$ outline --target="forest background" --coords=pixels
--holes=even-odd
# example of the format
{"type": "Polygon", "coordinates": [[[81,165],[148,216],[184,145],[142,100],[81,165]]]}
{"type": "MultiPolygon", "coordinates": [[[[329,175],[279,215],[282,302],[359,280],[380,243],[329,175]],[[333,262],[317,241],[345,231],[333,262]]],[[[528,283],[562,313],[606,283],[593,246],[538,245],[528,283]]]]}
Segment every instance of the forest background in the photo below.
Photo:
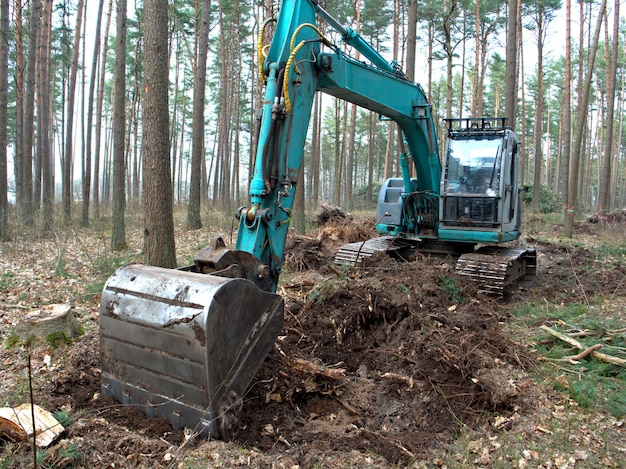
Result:
{"type": "MultiPolygon", "coordinates": [[[[150,53],[145,27],[155,9],[147,6],[164,0],[143,2],[105,1],[0,0],[0,197],[0,238],[9,240],[16,226],[39,226],[44,232],[56,225],[77,222],[84,225],[111,213],[113,250],[125,247],[124,217],[127,205],[140,210],[144,201],[165,194],[167,201],[152,213],[146,207],[146,222],[159,230],[169,222],[163,218],[177,203],[187,209],[187,227],[200,228],[203,209],[230,212],[245,204],[255,143],[255,111],[260,108],[262,93],[255,47],[263,20],[277,15],[279,4],[233,0],[167,1],[167,27],[150,53]],[[158,116],[146,114],[149,105],[145,90],[155,67],[166,63],[164,97],[169,112],[158,116]],[[166,171],[165,179],[148,176],[146,159],[166,171]],[[161,122],[161,132],[147,131],[155,119],[161,122]]],[[[502,1],[363,0],[322,5],[339,21],[357,31],[389,60],[396,60],[425,90],[438,123],[445,117],[507,116],[522,141],[521,182],[526,186],[530,209],[536,212],[560,212],[569,227],[578,213],[603,213],[626,206],[625,53],[626,26],[619,2],[566,0],[502,1]]],[[[350,210],[373,207],[382,180],[399,174],[397,128],[374,114],[331,97],[318,98],[315,103],[297,203],[298,213],[315,209],[321,200],[350,210]]],[[[303,217],[295,216],[294,224],[303,230],[303,217]]],[[[172,260],[153,260],[156,264],[172,264],[172,260]]]]}

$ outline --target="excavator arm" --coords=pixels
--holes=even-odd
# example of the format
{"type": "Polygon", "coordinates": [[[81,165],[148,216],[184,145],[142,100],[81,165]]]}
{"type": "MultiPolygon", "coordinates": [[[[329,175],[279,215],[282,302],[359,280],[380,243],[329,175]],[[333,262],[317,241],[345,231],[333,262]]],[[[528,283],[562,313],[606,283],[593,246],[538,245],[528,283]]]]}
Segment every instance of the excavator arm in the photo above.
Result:
{"type": "Polygon", "coordinates": [[[266,84],[253,176],[250,186],[250,207],[241,209],[238,214],[240,221],[236,250],[250,253],[264,265],[271,290],[275,291],[282,265],[285,244],[298,177],[301,170],[308,126],[316,90],[370,110],[397,122],[404,135],[404,151],[401,157],[405,174],[406,192],[412,191],[408,161],[412,161],[422,191],[439,192],[441,168],[438,156],[436,136],[430,106],[421,87],[409,81],[396,64],[388,62],[354,31],[341,25],[315,2],[310,0],[286,0],[282,4],[278,19],[266,21],[265,26],[275,25],[273,37],[269,45],[262,44],[265,25],[259,40],[260,70],[266,84]],[[329,41],[320,30],[317,21],[318,17],[337,31],[345,43],[351,46],[371,63],[366,63],[350,57],[329,41]]]}

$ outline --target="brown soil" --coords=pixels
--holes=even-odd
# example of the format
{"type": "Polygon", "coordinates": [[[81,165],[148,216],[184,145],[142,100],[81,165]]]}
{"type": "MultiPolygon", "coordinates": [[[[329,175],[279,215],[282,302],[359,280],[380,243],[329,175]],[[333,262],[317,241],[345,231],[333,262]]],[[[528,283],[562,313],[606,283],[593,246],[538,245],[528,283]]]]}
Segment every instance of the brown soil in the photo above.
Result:
{"type": "MultiPolygon", "coordinates": [[[[451,442],[464,427],[479,428],[495,415],[528,414],[545,399],[528,373],[535,360],[525,348],[506,337],[501,331],[512,303],[544,298],[551,302],[574,302],[618,289],[624,279],[626,268],[620,261],[607,267],[598,265],[592,252],[579,248],[527,239],[524,243],[537,248],[539,255],[539,280],[500,301],[477,294],[474,286],[454,276],[452,260],[418,255],[416,262],[395,262],[381,255],[362,267],[344,273],[333,266],[332,255],[340,244],[367,238],[371,233],[371,224],[342,213],[324,218],[316,239],[291,234],[284,278],[279,291],[286,299],[285,328],[260,370],[245,398],[240,432],[234,442],[202,441],[172,430],[167,421],[149,420],[140,412],[99,396],[99,343],[97,327],[97,301],[77,303],[75,310],[87,333],[75,342],[56,348],[40,346],[30,354],[35,398],[51,411],[66,410],[72,419],[62,440],[45,453],[48,466],[60,468],[70,446],[79,447],[80,455],[73,467],[180,467],[193,467],[194,459],[218,467],[246,466],[263,467],[395,467],[428,457],[431,450],[451,442]]],[[[25,387],[28,354],[24,346],[0,350],[1,400],[9,404],[28,393],[25,387]]],[[[32,467],[32,454],[26,443],[6,443],[3,457],[18,467],[32,467]]],[[[12,310],[2,310],[3,331],[12,324],[12,310]]],[[[8,304],[16,292],[4,290],[8,304]]],[[[59,280],[52,275],[46,289],[59,280]]]]}

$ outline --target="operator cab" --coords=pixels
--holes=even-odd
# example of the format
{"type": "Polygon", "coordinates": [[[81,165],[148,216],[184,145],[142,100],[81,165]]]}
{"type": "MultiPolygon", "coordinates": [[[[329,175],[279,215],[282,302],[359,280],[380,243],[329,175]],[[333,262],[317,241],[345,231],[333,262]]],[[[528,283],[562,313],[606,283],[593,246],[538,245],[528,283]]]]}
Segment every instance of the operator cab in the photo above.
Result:
{"type": "Polygon", "coordinates": [[[448,135],[441,182],[440,203],[439,237],[443,240],[483,243],[494,243],[513,240],[518,237],[520,228],[518,178],[518,146],[516,136],[506,124],[506,118],[463,118],[461,119],[445,119],[448,135]]]}

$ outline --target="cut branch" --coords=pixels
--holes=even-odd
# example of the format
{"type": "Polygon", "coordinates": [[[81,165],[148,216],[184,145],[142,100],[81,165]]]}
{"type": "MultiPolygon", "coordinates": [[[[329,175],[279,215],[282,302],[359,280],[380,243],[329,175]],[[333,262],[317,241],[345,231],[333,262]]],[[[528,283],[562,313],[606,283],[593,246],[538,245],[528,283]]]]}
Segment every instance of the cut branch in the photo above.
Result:
{"type": "MultiPolygon", "coordinates": [[[[543,325],[539,327],[549,334],[569,344],[578,349],[584,351],[579,355],[583,355],[588,350],[579,341],[568,335],[550,328],[550,327],[543,325]]],[[[589,351],[591,355],[596,358],[603,361],[621,366],[626,366],[626,360],[596,351],[598,349],[589,351]]],[[[577,359],[573,357],[567,357],[567,359],[577,359]]],[[[580,358],[584,358],[587,354],[580,358]]]]}

